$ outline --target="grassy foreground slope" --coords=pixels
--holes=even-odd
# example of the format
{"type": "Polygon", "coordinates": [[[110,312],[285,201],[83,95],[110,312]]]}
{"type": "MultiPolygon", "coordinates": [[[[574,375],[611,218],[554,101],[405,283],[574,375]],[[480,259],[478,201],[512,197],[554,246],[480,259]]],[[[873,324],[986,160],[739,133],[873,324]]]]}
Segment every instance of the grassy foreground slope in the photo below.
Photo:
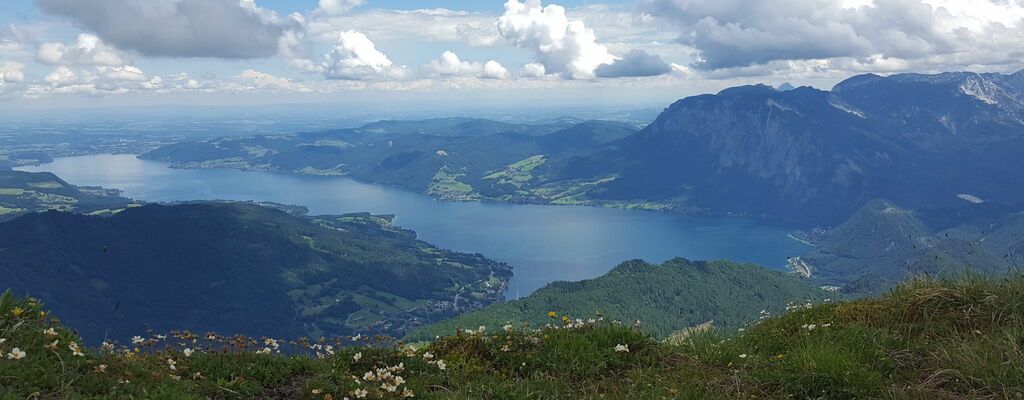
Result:
{"type": "Polygon", "coordinates": [[[823,302],[830,294],[782,272],[767,270],[755,264],[744,264],[723,260],[707,262],[676,258],[661,264],[652,264],[639,260],[625,262],[598,278],[575,282],[555,282],[522,299],[493,305],[476,312],[466,314],[417,329],[406,338],[413,340],[429,340],[437,336],[452,335],[456,329],[473,329],[481,325],[529,323],[538,327],[549,322],[548,312],[584,318],[596,317],[598,313],[607,318],[628,321],[640,320],[646,333],[661,338],[685,328],[706,324],[736,328],[748,321],[757,320],[763,311],[772,314],[784,311],[788,303],[823,302]]]}
{"type": "Polygon", "coordinates": [[[321,343],[300,340],[294,344],[273,340],[178,333],[168,338],[142,338],[127,346],[110,345],[103,349],[82,348],[75,334],[50,317],[31,299],[14,300],[9,294],[0,300],[0,398],[217,399],[341,399],[345,398],[532,399],[598,398],[623,399],[856,399],[1018,399],[1024,395],[1024,277],[996,280],[912,281],[880,298],[802,308],[779,317],[768,318],[748,330],[725,337],[714,331],[673,337],[662,343],[629,326],[605,321],[562,324],[533,331],[512,326],[467,332],[415,349],[357,338],[321,343]],[[275,349],[287,347],[297,354],[290,356],[278,355],[275,349]],[[360,346],[330,347],[356,343],[360,346]]]}

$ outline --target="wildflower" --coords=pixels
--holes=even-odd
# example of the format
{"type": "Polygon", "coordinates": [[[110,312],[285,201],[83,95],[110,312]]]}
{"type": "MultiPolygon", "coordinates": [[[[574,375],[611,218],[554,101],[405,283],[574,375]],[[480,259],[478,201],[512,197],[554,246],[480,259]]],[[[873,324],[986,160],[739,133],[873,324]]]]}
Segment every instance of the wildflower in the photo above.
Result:
{"type": "Polygon", "coordinates": [[[322,393],[322,390],[320,389],[314,389],[310,392],[313,394],[318,394],[322,393]]]}
{"type": "Polygon", "coordinates": [[[730,361],[727,365],[727,367],[731,367],[735,364],[734,363],[730,361]]]}
{"type": "Polygon", "coordinates": [[[435,356],[430,352],[426,352],[423,354],[423,358],[428,360],[433,358],[435,356]]]}
{"type": "Polygon", "coordinates": [[[15,360],[24,358],[27,354],[19,348],[15,347],[8,353],[7,358],[9,359],[13,359],[15,360]]]}
{"type": "Polygon", "coordinates": [[[510,324],[506,324],[508,325],[503,326],[503,330],[506,332],[510,332],[513,330],[513,326],[510,324]]]}
{"type": "Polygon", "coordinates": [[[354,392],[355,397],[358,398],[364,398],[367,396],[368,392],[367,390],[361,389],[356,389],[354,392]]]}
{"type": "Polygon", "coordinates": [[[375,378],[375,376],[373,372],[366,372],[363,377],[363,380],[369,381],[373,381],[375,378]]]}
{"type": "Polygon", "coordinates": [[[102,364],[95,367],[94,370],[97,373],[105,373],[107,369],[107,365],[106,364],[102,364]]]}
{"type": "Polygon", "coordinates": [[[510,351],[510,346],[507,344],[506,344],[502,346],[501,351],[506,352],[510,351]]]}
{"type": "Polygon", "coordinates": [[[821,327],[826,328],[831,326],[833,324],[829,323],[827,323],[822,325],[821,326],[821,327]]]}
{"type": "Polygon", "coordinates": [[[386,383],[382,383],[381,386],[381,388],[389,392],[394,392],[397,390],[397,386],[390,384],[386,383]]]}
{"type": "Polygon", "coordinates": [[[42,331],[43,334],[47,336],[53,337],[58,335],[54,328],[51,327],[42,331]]]}
{"type": "Polygon", "coordinates": [[[144,339],[140,336],[134,336],[131,341],[133,345],[134,344],[140,344],[144,342],[144,339]]]}
{"type": "Polygon", "coordinates": [[[12,314],[15,316],[19,316],[24,313],[24,311],[23,309],[19,307],[15,307],[14,309],[13,307],[12,314]]]}
{"type": "Polygon", "coordinates": [[[106,341],[104,341],[101,345],[101,349],[106,350],[113,350],[115,346],[114,344],[106,341]]]}
{"type": "Polygon", "coordinates": [[[415,397],[414,393],[409,389],[407,388],[405,389],[404,389],[402,393],[402,397],[406,398],[410,398],[415,397]]]}
{"type": "Polygon", "coordinates": [[[446,370],[446,363],[442,360],[438,360],[436,366],[441,370],[446,370]]]}
{"type": "Polygon", "coordinates": [[[617,352],[629,352],[629,350],[628,345],[618,344],[614,347],[614,351],[617,352]]]}
{"type": "Polygon", "coordinates": [[[182,351],[185,357],[189,357],[195,352],[190,348],[186,348],[182,351]]]}
{"type": "Polygon", "coordinates": [[[47,348],[54,351],[57,350],[59,344],[59,340],[55,340],[48,345],[45,347],[47,348]]]}
{"type": "Polygon", "coordinates": [[[359,361],[362,357],[362,353],[360,351],[353,356],[353,358],[355,361],[359,361]]]}
{"type": "Polygon", "coordinates": [[[557,317],[557,313],[553,311],[551,311],[547,313],[550,318],[555,318],[557,317]]]}
{"type": "Polygon", "coordinates": [[[784,354],[778,354],[777,357],[778,359],[782,359],[784,358],[784,354]]]}
{"type": "Polygon", "coordinates": [[[68,346],[74,356],[80,356],[78,357],[84,356],[78,344],[73,342],[68,346]]]}
{"type": "Polygon", "coordinates": [[[127,384],[131,382],[127,379],[122,379],[118,381],[120,382],[118,383],[123,384],[127,384]]]}
{"type": "Polygon", "coordinates": [[[169,357],[166,361],[166,365],[167,364],[169,369],[174,370],[176,370],[176,361],[170,358],[169,357]]]}
{"type": "Polygon", "coordinates": [[[266,347],[261,350],[258,350],[257,353],[259,354],[263,354],[268,355],[272,353],[272,349],[268,347],[266,347]]]}
{"type": "Polygon", "coordinates": [[[45,318],[47,314],[46,311],[40,311],[39,314],[40,318],[45,318]]]}
{"type": "Polygon", "coordinates": [[[747,358],[748,355],[745,352],[744,354],[740,354],[739,357],[739,358],[743,359],[747,358]]]}
{"type": "Polygon", "coordinates": [[[405,379],[400,376],[395,376],[393,380],[395,385],[401,385],[405,383],[405,379]]]}

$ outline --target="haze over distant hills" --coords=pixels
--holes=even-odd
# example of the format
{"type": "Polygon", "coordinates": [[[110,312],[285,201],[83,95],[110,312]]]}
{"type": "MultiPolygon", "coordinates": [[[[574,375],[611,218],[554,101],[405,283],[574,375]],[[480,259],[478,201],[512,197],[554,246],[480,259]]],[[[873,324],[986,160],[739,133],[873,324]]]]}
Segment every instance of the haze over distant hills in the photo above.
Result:
{"type": "Polygon", "coordinates": [[[967,204],[962,195],[1004,205],[1024,202],[1024,186],[1011,183],[1024,181],[1024,169],[1016,168],[1018,155],[1024,153],[1024,71],[1009,75],[960,72],[932,75],[902,74],[890,76],[863,75],[844,80],[828,92],[807,87],[781,91],[763,85],[739,87],[677,101],[638,133],[622,123],[574,121],[528,126],[480,120],[435,120],[419,122],[381,122],[356,129],[170,145],[145,154],[144,158],[168,161],[180,167],[226,167],[317,174],[347,175],[370,182],[390,183],[441,198],[459,200],[488,199],[516,202],[593,205],[760,216],[810,225],[833,225],[842,222],[870,200],[883,197],[913,209],[947,208],[967,204]]]}

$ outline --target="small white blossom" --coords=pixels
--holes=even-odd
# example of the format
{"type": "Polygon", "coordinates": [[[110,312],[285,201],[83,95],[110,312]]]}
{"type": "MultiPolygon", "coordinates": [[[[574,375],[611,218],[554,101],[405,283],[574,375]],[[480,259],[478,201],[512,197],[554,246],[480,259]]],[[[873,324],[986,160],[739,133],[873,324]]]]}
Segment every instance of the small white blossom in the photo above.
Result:
{"type": "Polygon", "coordinates": [[[618,344],[614,347],[614,351],[617,352],[629,352],[629,350],[628,345],[618,344]]]}
{"type": "Polygon", "coordinates": [[[27,354],[19,348],[15,347],[8,353],[7,358],[9,359],[13,359],[15,360],[24,358],[27,354]]]}

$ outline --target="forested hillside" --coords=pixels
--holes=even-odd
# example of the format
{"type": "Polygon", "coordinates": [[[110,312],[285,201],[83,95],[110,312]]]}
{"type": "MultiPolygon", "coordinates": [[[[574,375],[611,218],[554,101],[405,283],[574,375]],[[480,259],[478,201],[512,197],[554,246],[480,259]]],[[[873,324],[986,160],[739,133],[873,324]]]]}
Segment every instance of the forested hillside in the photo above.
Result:
{"type": "Polygon", "coordinates": [[[0,225],[0,286],[42,299],[93,344],[107,337],[123,339],[152,329],[163,331],[182,329],[290,337],[343,335],[358,332],[400,335],[412,328],[501,300],[512,268],[477,255],[451,252],[417,240],[414,232],[390,226],[390,217],[365,214],[308,217],[292,215],[273,207],[227,202],[141,206],[106,217],[50,212],[26,215],[0,225]]]}
{"type": "Polygon", "coordinates": [[[491,306],[481,310],[418,329],[407,337],[412,340],[427,340],[439,335],[452,335],[458,329],[473,329],[481,325],[490,326],[509,323],[516,327],[526,323],[536,327],[551,323],[561,324],[563,315],[584,320],[602,317],[630,322],[639,320],[645,332],[661,339],[677,331],[705,324],[723,328],[736,329],[765,315],[780,313],[792,304],[821,303],[833,295],[784,273],[768,270],[753,264],[742,264],[723,260],[707,262],[677,258],[661,264],[652,264],[638,260],[626,262],[598,278],[576,282],[554,282],[524,298],[491,306]]]}
{"type": "Polygon", "coordinates": [[[0,222],[28,213],[50,210],[67,211],[81,213],[109,214],[125,208],[131,204],[131,200],[121,197],[117,191],[98,188],[81,188],[68,183],[51,173],[33,173],[0,169],[0,222]]]}

